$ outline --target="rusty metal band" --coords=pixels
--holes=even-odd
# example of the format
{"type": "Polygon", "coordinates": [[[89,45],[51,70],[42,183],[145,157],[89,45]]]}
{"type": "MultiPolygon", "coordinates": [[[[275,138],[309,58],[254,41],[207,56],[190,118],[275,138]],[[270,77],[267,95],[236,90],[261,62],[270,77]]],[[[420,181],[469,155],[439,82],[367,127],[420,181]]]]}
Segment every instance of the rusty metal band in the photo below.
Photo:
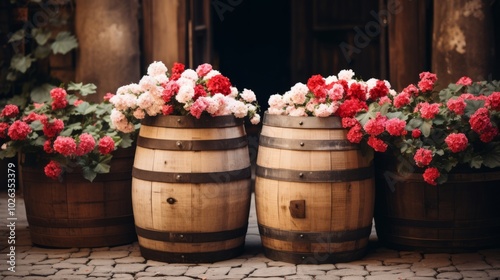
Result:
{"type": "Polygon", "coordinates": [[[245,179],[249,179],[251,176],[251,167],[249,166],[243,169],[218,172],[196,173],[177,173],[153,171],[139,169],[134,167],[132,171],[132,176],[137,179],[148,181],[160,182],[167,183],[226,183],[245,179]]]}
{"type": "Polygon", "coordinates": [[[357,145],[353,144],[347,140],[310,140],[290,139],[271,137],[266,136],[261,134],[259,140],[259,145],[267,147],[274,148],[292,150],[317,151],[336,151],[357,150],[359,149],[357,145]]]}
{"type": "Polygon", "coordinates": [[[299,117],[279,115],[271,115],[266,112],[264,115],[263,124],[268,126],[290,128],[297,128],[308,129],[312,128],[319,129],[343,129],[340,118],[335,116],[327,117],[299,117]]]}
{"type": "Polygon", "coordinates": [[[301,253],[286,251],[282,251],[264,247],[264,252],[265,256],[269,258],[274,260],[297,264],[322,264],[341,263],[354,261],[363,258],[366,254],[366,247],[361,248],[357,250],[338,252],[330,253],[332,252],[321,252],[301,253]]]}
{"type": "Polygon", "coordinates": [[[134,225],[134,219],[133,215],[120,216],[114,217],[105,218],[83,219],[73,219],[51,218],[45,218],[28,215],[27,218],[31,226],[47,227],[56,228],[80,228],[103,227],[121,225],[134,225]]]}
{"type": "Polygon", "coordinates": [[[171,115],[167,116],[163,115],[159,115],[152,117],[147,115],[141,122],[142,125],[161,127],[176,128],[216,128],[233,127],[243,125],[244,120],[240,118],[236,118],[232,115],[222,116],[213,117],[204,115],[197,119],[192,116],[179,116],[171,115]]]}
{"type": "Polygon", "coordinates": [[[294,242],[317,243],[334,243],[352,241],[358,240],[369,237],[371,233],[372,229],[371,225],[354,230],[337,231],[327,232],[306,232],[290,231],[273,228],[258,224],[260,235],[270,238],[283,241],[294,242]]]}
{"type": "Polygon", "coordinates": [[[139,136],[137,140],[137,144],[139,147],[162,150],[187,151],[221,150],[225,150],[241,148],[248,145],[248,140],[246,136],[235,138],[226,139],[206,140],[167,140],[148,138],[139,136]]]}
{"type": "Polygon", "coordinates": [[[256,170],[256,175],[268,179],[292,182],[343,182],[358,181],[373,178],[374,174],[373,170],[373,166],[363,167],[351,169],[341,170],[314,171],[281,169],[262,167],[264,166],[257,165],[256,170]]]}
{"type": "Polygon", "coordinates": [[[150,230],[146,229],[136,226],[136,232],[138,236],[148,239],[157,241],[168,242],[191,243],[200,243],[213,242],[224,241],[234,239],[240,237],[244,237],[246,234],[248,225],[244,225],[246,226],[237,229],[215,232],[173,232],[150,230]]]}
{"type": "Polygon", "coordinates": [[[236,257],[240,255],[244,252],[244,243],[236,247],[225,250],[206,252],[188,253],[190,252],[174,252],[162,251],[146,248],[140,245],[140,251],[142,256],[147,259],[164,262],[171,263],[211,263],[224,260],[229,259],[236,257]]]}

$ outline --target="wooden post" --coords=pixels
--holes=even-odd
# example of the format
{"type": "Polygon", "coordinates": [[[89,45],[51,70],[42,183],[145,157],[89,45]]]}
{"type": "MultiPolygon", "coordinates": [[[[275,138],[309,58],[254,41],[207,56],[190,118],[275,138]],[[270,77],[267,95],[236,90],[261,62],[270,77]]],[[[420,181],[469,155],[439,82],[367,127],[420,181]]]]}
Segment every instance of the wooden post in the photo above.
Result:
{"type": "Polygon", "coordinates": [[[140,78],[140,59],[138,17],[138,0],[76,0],[76,16],[75,20],[76,32],[79,43],[76,70],[76,82],[96,83],[98,95],[89,96],[91,100],[100,101],[107,92],[116,93],[116,89],[122,85],[138,82],[140,78]]]}
{"type": "Polygon", "coordinates": [[[439,1],[434,1],[434,13],[432,67],[432,71],[438,75],[439,88],[444,88],[451,82],[455,82],[462,76],[468,76],[474,80],[482,80],[490,78],[493,74],[495,53],[494,48],[493,17],[493,13],[491,7],[491,1],[485,0],[441,0],[439,1]]]}
{"type": "Polygon", "coordinates": [[[389,0],[388,5],[388,11],[394,11],[388,19],[389,71],[389,79],[393,88],[399,92],[405,87],[410,84],[418,82],[420,72],[429,70],[431,61],[427,59],[430,54],[428,46],[431,43],[427,36],[428,26],[426,19],[428,14],[426,0],[408,1],[403,1],[389,0]]]}

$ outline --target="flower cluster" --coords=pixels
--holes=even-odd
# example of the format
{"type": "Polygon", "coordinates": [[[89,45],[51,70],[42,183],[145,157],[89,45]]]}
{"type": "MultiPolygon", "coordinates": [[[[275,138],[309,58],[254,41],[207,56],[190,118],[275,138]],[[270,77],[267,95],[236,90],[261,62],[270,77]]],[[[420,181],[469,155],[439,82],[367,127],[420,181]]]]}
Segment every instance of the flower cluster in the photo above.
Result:
{"type": "Polygon", "coordinates": [[[2,148],[0,152],[0,158],[15,156],[18,152],[26,154],[36,154],[44,167],[45,174],[49,177],[55,179],[62,179],[63,171],[70,171],[74,168],[80,167],[84,177],[90,181],[94,179],[98,173],[109,173],[109,162],[112,157],[112,152],[119,147],[124,148],[131,146],[133,135],[138,127],[133,125],[128,134],[116,131],[111,124],[110,114],[112,106],[109,102],[89,103],[79,98],[96,92],[93,84],[85,85],[71,83],[67,89],[79,94],[68,94],[67,90],[61,87],[52,89],[47,102],[30,104],[22,113],[16,105],[6,105],[0,112],[0,144],[2,148]]]}
{"type": "Polygon", "coordinates": [[[494,81],[489,83],[484,81],[474,83],[470,78],[465,77],[436,93],[437,76],[433,73],[423,72],[417,85],[412,84],[403,89],[400,93],[387,95],[376,100],[363,110],[358,112],[355,117],[345,117],[342,121],[343,126],[349,129],[347,136],[350,142],[361,143],[367,142],[375,151],[383,152],[389,150],[403,156],[402,158],[418,168],[422,168],[423,178],[428,184],[435,185],[446,182],[448,172],[459,166],[496,168],[500,166],[500,138],[498,128],[500,117],[500,82],[494,81]]]}
{"type": "Polygon", "coordinates": [[[278,94],[270,96],[268,113],[278,115],[303,116],[314,116],[319,117],[338,116],[342,118],[353,118],[359,112],[368,109],[368,104],[375,100],[384,99],[390,93],[394,91],[388,81],[373,79],[366,81],[357,80],[353,78],[355,74],[352,70],[342,70],[335,76],[330,76],[325,78],[320,75],[314,75],[308,79],[307,84],[297,83],[288,91],[282,95],[278,94]]]}
{"type": "Polygon", "coordinates": [[[205,113],[212,116],[233,115],[238,118],[248,117],[253,124],[259,124],[260,118],[256,97],[253,91],[245,89],[240,93],[237,88],[232,85],[229,79],[216,70],[209,64],[203,64],[194,69],[186,69],[182,63],[174,63],[170,75],[166,66],[161,62],[154,62],[147,68],[147,73],[139,82],[123,86],[118,89],[115,95],[109,96],[109,100],[114,106],[111,115],[111,120],[118,130],[128,132],[134,130],[134,121],[143,119],[146,115],[150,116],[163,115],[191,115],[198,118],[205,113]]]}

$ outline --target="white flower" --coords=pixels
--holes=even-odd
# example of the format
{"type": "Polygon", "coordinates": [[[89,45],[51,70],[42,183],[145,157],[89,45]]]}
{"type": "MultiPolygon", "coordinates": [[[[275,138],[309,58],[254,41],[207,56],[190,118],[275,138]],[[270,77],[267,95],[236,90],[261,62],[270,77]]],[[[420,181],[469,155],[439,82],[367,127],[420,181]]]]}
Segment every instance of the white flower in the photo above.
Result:
{"type": "Polygon", "coordinates": [[[268,113],[274,115],[283,115],[285,112],[286,111],[282,108],[269,107],[268,109],[268,113]]]}
{"type": "Polygon", "coordinates": [[[137,119],[143,119],[145,117],[145,113],[144,110],[140,109],[142,108],[138,108],[134,111],[133,116],[137,119]]]}
{"type": "Polygon", "coordinates": [[[330,107],[326,104],[322,103],[317,106],[316,107],[313,113],[315,116],[320,117],[326,117],[330,116],[333,112],[331,112],[330,107]]]}
{"type": "Polygon", "coordinates": [[[304,107],[300,107],[296,108],[294,106],[290,106],[288,110],[287,108],[287,113],[291,116],[307,116],[307,114],[304,107]]]}
{"type": "Polygon", "coordinates": [[[335,101],[340,100],[343,98],[344,93],[344,89],[342,85],[340,84],[334,84],[332,88],[329,90],[328,91],[329,98],[335,101]]]}
{"type": "Polygon", "coordinates": [[[268,101],[269,106],[276,109],[283,109],[285,106],[286,105],[284,101],[283,100],[282,96],[278,94],[273,94],[275,95],[271,95],[268,101]]]}
{"type": "Polygon", "coordinates": [[[296,83],[291,89],[291,94],[290,98],[293,103],[299,105],[304,103],[306,99],[306,96],[309,90],[307,86],[305,84],[301,83],[296,83]]]}
{"type": "Polygon", "coordinates": [[[369,91],[375,87],[378,80],[379,79],[372,78],[366,81],[367,88],[367,91],[369,91]]]}
{"type": "Polygon", "coordinates": [[[194,88],[191,86],[185,85],[181,85],[183,86],[180,86],[178,94],[175,97],[178,102],[183,103],[187,103],[192,100],[195,94],[194,88]]]}
{"type": "Polygon", "coordinates": [[[220,74],[220,72],[216,70],[212,70],[206,74],[203,78],[204,80],[208,80],[215,76],[220,74]]]}
{"type": "Polygon", "coordinates": [[[241,94],[241,98],[242,97],[244,101],[248,102],[252,102],[256,101],[256,97],[255,93],[251,90],[245,88],[241,94]]]}
{"type": "Polygon", "coordinates": [[[155,99],[149,92],[145,92],[137,98],[137,105],[141,108],[145,110],[147,110],[155,104],[155,99]]]}
{"type": "Polygon", "coordinates": [[[198,79],[199,78],[196,72],[192,69],[187,69],[181,74],[181,78],[185,78],[194,81],[195,83],[198,79]]]}
{"type": "Polygon", "coordinates": [[[147,75],[151,76],[164,75],[165,75],[168,70],[168,69],[164,64],[163,62],[156,61],[152,63],[151,63],[148,68],[147,71],[147,75]]]}
{"type": "Polygon", "coordinates": [[[152,77],[146,75],[144,76],[143,76],[139,82],[140,87],[141,85],[142,91],[147,91],[156,86],[157,84],[157,80],[152,77]]]}
{"type": "Polygon", "coordinates": [[[239,93],[237,88],[232,86],[230,88],[231,92],[228,96],[227,94],[228,97],[235,98],[237,97],[239,93]]]}
{"type": "Polygon", "coordinates": [[[338,79],[340,80],[344,80],[348,81],[352,79],[352,77],[356,74],[350,69],[348,70],[341,70],[338,74],[338,79]]]}
{"type": "Polygon", "coordinates": [[[163,84],[168,82],[169,80],[167,76],[165,75],[157,75],[152,77],[157,81],[158,84],[163,84]]]}
{"type": "Polygon", "coordinates": [[[325,83],[328,85],[334,82],[337,82],[338,80],[338,78],[334,75],[330,75],[332,76],[328,76],[325,80],[325,83]]]}
{"type": "Polygon", "coordinates": [[[185,77],[180,77],[176,82],[180,87],[184,86],[188,86],[194,89],[194,88],[196,85],[195,81],[194,81],[190,79],[185,77]]]}
{"type": "Polygon", "coordinates": [[[248,112],[248,109],[246,105],[242,102],[231,99],[232,101],[228,104],[229,109],[234,116],[238,118],[242,118],[246,116],[248,112]]]}
{"type": "Polygon", "coordinates": [[[261,118],[259,114],[254,114],[250,120],[251,123],[255,125],[257,125],[260,121],[261,118]]]}

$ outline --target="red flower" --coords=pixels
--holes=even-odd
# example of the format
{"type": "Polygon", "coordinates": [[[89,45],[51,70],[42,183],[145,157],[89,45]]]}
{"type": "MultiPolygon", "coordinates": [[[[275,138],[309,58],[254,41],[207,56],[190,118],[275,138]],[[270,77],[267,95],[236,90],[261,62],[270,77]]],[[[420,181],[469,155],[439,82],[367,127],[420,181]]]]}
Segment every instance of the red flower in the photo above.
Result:
{"type": "Polygon", "coordinates": [[[466,149],[468,144],[468,140],[465,134],[461,133],[451,133],[445,138],[445,142],[448,146],[452,152],[457,153],[462,151],[466,149]]]}
{"type": "Polygon", "coordinates": [[[0,124],[0,138],[5,138],[7,137],[7,133],[9,126],[9,124],[4,122],[3,122],[1,123],[0,124]]]}
{"type": "Polygon", "coordinates": [[[58,136],[54,142],[53,145],[54,150],[59,153],[65,156],[70,156],[75,154],[76,152],[76,144],[74,139],[70,137],[60,136],[58,136]]]}
{"type": "Polygon", "coordinates": [[[108,101],[114,96],[116,95],[114,94],[113,94],[110,92],[109,92],[105,94],[103,98],[104,101],[108,101]]]}
{"type": "Polygon", "coordinates": [[[323,88],[324,86],[325,88],[325,82],[324,78],[320,75],[313,75],[308,79],[307,86],[310,91],[313,92],[319,87],[323,88]]]}
{"type": "Polygon", "coordinates": [[[419,76],[421,80],[419,81],[418,85],[419,89],[423,92],[427,92],[432,90],[435,82],[437,81],[437,75],[429,72],[421,72],[419,76]]]}
{"type": "Polygon", "coordinates": [[[436,103],[431,104],[427,102],[420,103],[420,105],[421,105],[419,110],[421,114],[422,118],[427,119],[433,119],[439,112],[439,108],[440,104],[436,103]]]}
{"type": "Polygon", "coordinates": [[[398,108],[405,106],[409,104],[411,100],[411,97],[409,93],[404,91],[394,97],[394,105],[397,109],[398,108]]]}
{"type": "Polygon", "coordinates": [[[366,100],[366,86],[362,85],[361,83],[357,83],[355,82],[350,85],[348,90],[347,93],[347,98],[353,98],[358,99],[364,101],[366,100]]]}
{"type": "Polygon", "coordinates": [[[423,174],[424,181],[432,185],[437,185],[436,181],[435,180],[440,177],[440,173],[438,169],[434,167],[430,167],[426,169],[423,174]]]}
{"type": "Polygon", "coordinates": [[[341,104],[336,112],[341,118],[350,117],[354,117],[359,111],[364,110],[368,110],[368,107],[366,103],[360,100],[356,99],[350,99],[346,100],[341,104]]]}
{"type": "Polygon", "coordinates": [[[498,128],[491,126],[483,130],[483,131],[480,135],[480,140],[485,143],[488,143],[492,141],[498,134],[498,128]]]}
{"type": "Polygon", "coordinates": [[[370,99],[375,100],[378,98],[380,98],[386,96],[389,92],[389,88],[387,87],[385,82],[381,80],[379,80],[376,82],[376,86],[369,90],[370,99]]]}
{"type": "Polygon", "coordinates": [[[111,153],[113,150],[114,152],[115,144],[113,140],[110,136],[105,136],[99,140],[98,147],[100,153],[104,155],[111,153]]]}
{"type": "Polygon", "coordinates": [[[465,111],[466,104],[464,100],[460,98],[456,98],[454,99],[449,99],[446,105],[447,105],[448,109],[458,115],[463,115],[465,111]]]}
{"type": "Polygon", "coordinates": [[[231,88],[230,90],[231,85],[230,80],[226,77],[220,74],[218,74],[208,80],[207,84],[208,92],[209,90],[212,94],[219,93],[220,93],[224,95],[229,95],[231,92],[231,88]]]}
{"type": "Polygon", "coordinates": [[[356,118],[353,118],[349,117],[347,118],[342,118],[342,127],[344,128],[348,128],[352,127],[357,124],[359,124],[359,123],[356,118]]]}
{"type": "Polygon", "coordinates": [[[429,80],[434,83],[437,81],[437,75],[433,73],[427,72],[423,72],[419,74],[419,78],[422,80],[429,80]]]}
{"type": "Polygon", "coordinates": [[[415,138],[419,138],[421,135],[422,134],[420,129],[417,128],[413,130],[412,133],[412,137],[415,138]]]}
{"type": "Polygon", "coordinates": [[[50,91],[50,94],[52,98],[52,110],[55,110],[64,108],[68,105],[68,101],[66,99],[67,94],[65,90],[62,88],[55,88],[50,91]]]}
{"type": "Polygon", "coordinates": [[[500,92],[493,92],[492,94],[487,97],[488,102],[491,109],[496,111],[500,111],[500,92]]]}
{"type": "Polygon", "coordinates": [[[30,123],[36,120],[39,120],[39,115],[33,112],[32,112],[27,116],[23,117],[22,120],[27,123],[30,123]]]}
{"type": "Polygon", "coordinates": [[[472,79],[466,76],[461,77],[456,83],[456,84],[467,86],[468,86],[472,84],[472,79]]]}
{"type": "Polygon", "coordinates": [[[369,146],[371,146],[375,151],[380,152],[385,152],[387,149],[388,145],[383,141],[373,136],[370,136],[367,142],[369,146]]]}
{"type": "Polygon", "coordinates": [[[173,113],[174,111],[174,107],[171,105],[163,105],[162,108],[162,114],[165,115],[169,115],[173,113]]]}
{"type": "Polygon", "coordinates": [[[79,141],[76,153],[77,156],[81,156],[89,153],[94,149],[95,145],[95,141],[92,135],[91,135],[87,133],[84,133],[79,136],[79,141]]]}
{"type": "Polygon", "coordinates": [[[2,111],[1,110],[0,117],[12,118],[16,117],[19,113],[19,108],[15,105],[14,105],[8,104],[10,105],[6,105],[2,111]]]}
{"type": "Polygon", "coordinates": [[[385,126],[386,131],[392,136],[400,136],[408,134],[405,128],[407,123],[403,120],[397,119],[398,118],[394,118],[386,121],[385,126]]]}
{"type": "Polygon", "coordinates": [[[54,149],[53,149],[51,140],[47,140],[44,142],[43,149],[47,154],[54,153],[54,149]]]}
{"type": "Polygon", "coordinates": [[[174,81],[179,79],[181,75],[184,71],[185,70],[185,66],[184,64],[175,62],[173,65],[172,69],[172,73],[170,77],[170,80],[174,80],[174,81]]]}
{"type": "Polygon", "coordinates": [[[469,121],[469,123],[471,126],[472,130],[479,134],[484,130],[490,127],[491,126],[491,122],[489,117],[489,113],[488,109],[484,108],[479,108],[471,117],[469,121]]]}
{"type": "Polygon", "coordinates": [[[200,84],[199,84],[194,87],[195,94],[192,100],[196,100],[200,97],[204,97],[207,96],[207,92],[206,92],[204,87],[200,84]]]}
{"type": "Polygon", "coordinates": [[[352,143],[360,143],[363,137],[362,129],[360,124],[357,124],[352,127],[349,130],[347,134],[347,139],[352,143]]]}
{"type": "Polygon", "coordinates": [[[48,137],[48,138],[52,138],[58,135],[64,128],[64,123],[63,121],[59,119],[55,119],[52,123],[50,123],[46,121],[43,125],[43,129],[44,135],[48,137]]]}
{"type": "Polygon", "coordinates": [[[44,172],[47,177],[54,179],[58,179],[62,172],[62,170],[59,164],[55,161],[50,161],[44,168],[44,172]]]}
{"type": "Polygon", "coordinates": [[[411,97],[411,95],[418,96],[419,92],[419,89],[413,84],[408,85],[405,89],[404,87],[403,91],[404,92],[410,95],[411,97]]]}
{"type": "Polygon", "coordinates": [[[27,138],[28,134],[32,131],[30,126],[26,123],[19,120],[15,120],[11,125],[8,130],[8,136],[13,140],[24,140],[27,138]]]}
{"type": "Polygon", "coordinates": [[[414,160],[415,160],[417,166],[422,167],[429,165],[432,160],[433,156],[432,151],[424,148],[419,148],[416,152],[414,156],[414,160]]]}

